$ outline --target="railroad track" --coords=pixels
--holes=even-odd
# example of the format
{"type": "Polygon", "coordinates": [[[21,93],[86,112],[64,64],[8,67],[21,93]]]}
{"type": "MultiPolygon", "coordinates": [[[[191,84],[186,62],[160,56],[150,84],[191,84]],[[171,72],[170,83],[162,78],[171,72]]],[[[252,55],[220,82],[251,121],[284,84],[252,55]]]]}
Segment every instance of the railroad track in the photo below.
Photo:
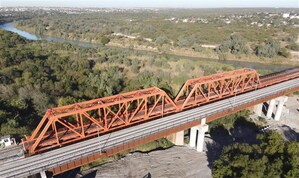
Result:
{"type": "Polygon", "coordinates": [[[0,150],[0,163],[7,162],[5,161],[9,161],[9,159],[10,159],[23,156],[22,147],[21,145],[16,145],[14,146],[9,147],[1,149],[0,150]]]}
{"type": "Polygon", "coordinates": [[[261,81],[263,87],[271,85],[278,83],[282,81],[286,81],[294,78],[299,77],[299,67],[295,67],[297,68],[288,69],[284,71],[280,72],[274,73],[260,77],[260,81],[261,81]]]}

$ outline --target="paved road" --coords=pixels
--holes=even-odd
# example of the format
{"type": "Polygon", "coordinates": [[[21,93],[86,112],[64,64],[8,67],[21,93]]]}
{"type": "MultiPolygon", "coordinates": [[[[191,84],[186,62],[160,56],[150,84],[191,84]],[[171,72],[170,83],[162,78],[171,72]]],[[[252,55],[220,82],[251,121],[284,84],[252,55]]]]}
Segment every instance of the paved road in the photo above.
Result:
{"type": "Polygon", "coordinates": [[[0,177],[24,177],[55,167],[60,164],[63,164],[68,162],[101,150],[108,149],[118,145],[120,145],[133,139],[139,138],[172,127],[176,126],[208,116],[252,101],[295,87],[299,87],[299,78],[254,91],[216,102],[207,105],[192,109],[155,120],[128,128],[124,129],[92,139],[67,146],[51,151],[16,161],[8,162],[0,166],[0,177]]]}

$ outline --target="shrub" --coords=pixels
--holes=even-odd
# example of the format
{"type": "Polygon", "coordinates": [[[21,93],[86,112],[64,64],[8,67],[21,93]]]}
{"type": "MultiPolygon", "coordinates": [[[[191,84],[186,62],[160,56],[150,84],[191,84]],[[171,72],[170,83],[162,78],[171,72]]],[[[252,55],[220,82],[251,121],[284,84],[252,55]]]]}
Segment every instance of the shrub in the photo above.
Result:
{"type": "Polygon", "coordinates": [[[275,40],[269,40],[271,41],[267,41],[264,45],[260,45],[256,47],[255,52],[257,56],[262,57],[267,57],[272,58],[278,55],[278,54],[281,50],[280,46],[280,42],[279,42],[275,40]]]}
{"type": "Polygon", "coordinates": [[[157,37],[155,41],[158,45],[162,46],[163,44],[167,44],[169,41],[169,39],[164,35],[162,36],[157,37]]]}
{"type": "Polygon", "coordinates": [[[108,37],[104,36],[101,38],[101,43],[104,45],[108,44],[110,41],[110,39],[108,37]]]}
{"type": "Polygon", "coordinates": [[[279,55],[280,55],[286,58],[290,57],[290,52],[287,52],[289,51],[285,48],[281,48],[280,52],[279,50],[279,55]]]}
{"type": "Polygon", "coordinates": [[[224,53],[227,52],[231,52],[233,54],[237,55],[244,54],[248,54],[249,50],[246,40],[241,36],[238,34],[233,34],[235,35],[231,35],[230,38],[225,41],[221,44],[220,45],[220,46],[215,50],[220,51],[224,53]]]}
{"type": "Polygon", "coordinates": [[[291,50],[298,51],[299,51],[299,45],[295,43],[292,43],[288,45],[285,47],[291,50]]]}

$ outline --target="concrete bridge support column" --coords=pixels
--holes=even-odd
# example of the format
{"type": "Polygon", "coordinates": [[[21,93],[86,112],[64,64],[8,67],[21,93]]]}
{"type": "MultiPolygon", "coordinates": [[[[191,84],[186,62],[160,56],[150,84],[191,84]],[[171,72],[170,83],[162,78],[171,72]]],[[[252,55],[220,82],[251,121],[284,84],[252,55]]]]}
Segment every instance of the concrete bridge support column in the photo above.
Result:
{"type": "Polygon", "coordinates": [[[280,97],[279,100],[278,106],[276,111],[274,119],[275,121],[279,121],[282,113],[283,107],[283,106],[287,100],[289,98],[285,96],[282,97],[280,97]]]}
{"type": "Polygon", "coordinates": [[[204,117],[201,122],[202,125],[199,125],[191,128],[190,135],[190,140],[189,144],[191,148],[197,148],[195,149],[199,152],[202,152],[203,150],[204,144],[204,140],[205,132],[209,131],[208,130],[208,125],[205,124],[206,119],[204,117]]]}
{"type": "Polygon", "coordinates": [[[173,144],[178,145],[184,145],[184,130],[179,132],[178,132],[167,137],[167,139],[173,143],[173,144]]]}
{"type": "Polygon", "coordinates": [[[41,178],[47,178],[46,172],[44,171],[40,172],[40,174],[41,178]]]}
{"type": "Polygon", "coordinates": [[[190,139],[189,143],[190,147],[195,148],[196,144],[197,129],[196,127],[192,127],[190,130],[190,139]]]}
{"type": "Polygon", "coordinates": [[[199,152],[203,152],[204,142],[204,140],[205,132],[209,131],[208,130],[208,125],[204,124],[206,125],[202,125],[198,126],[198,132],[197,141],[197,145],[196,150],[199,152]]]}
{"type": "Polygon", "coordinates": [[[269,119],[272,117],[273,112],[275,105],[276,102],[275,99],[271,99],[273,100],[270,100],[267,113],[266,117],[269,119]]]}
{"type": "Polygon", "coordinates": [[[261,103],[254,106],[254,111],[257,115],[261,117],[262,115],[262,113],[263,103],[261,103]]]}

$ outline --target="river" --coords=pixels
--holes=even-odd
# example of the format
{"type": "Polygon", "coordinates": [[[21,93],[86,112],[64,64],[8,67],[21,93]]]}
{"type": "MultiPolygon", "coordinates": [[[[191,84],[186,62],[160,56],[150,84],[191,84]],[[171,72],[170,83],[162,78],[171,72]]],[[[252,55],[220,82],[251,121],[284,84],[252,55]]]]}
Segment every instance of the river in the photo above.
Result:
{"type": "MultiPolygon", "coordinates": [[[[224,61],[220,61],[216,59],[211,59],[195,57],[177,56],[179,55],[167,54],[171,57],[176,58],[186,58],[192,60],[200,60],[208,62],[212,61],[217,62],[224,64],[228,64],[232,65],[237,68],[244,67],[251,68],[259,70],[265,70],[269,71],[274,72],[280,71],[288,68],[295,67],[291,65],[279,64],[266,64],[254,62],[239,61],[229,60],[224,61]]],[[[63,43],[68,43],[84,47],[103,47],[103,45],[99,44],[92,43],[65,39],[47,36],[43,37],[38,37],[37,35],[29,33],[25,31],[23,31],[14,27],[14,22],[9,22],[11,23],[7,23],[0,25],[0,29],[16,33],[30,40],[43,40],[56,42],[63,43]]],[[[158,52],[147,51],[145,50],[134,49],[134,50],[147,53],[158,54],[158,52]]],[[[114,48],[121,48],[119,47],[111,47],[114,48]]]]}
{"type": "Polygon", "coordinates": [[[29,33],[30,32],[23,31],[14,27],[14,23],[12,22],[8,23],[7,23],[0,25],[0,29],[1,29],[12,32],[16,33],[25,38],[31,40],[43,40],[56,42],[63,43],[68,43],[77,45],[85,47],[99,47],[103,45],[98,44],[85,42],[72,40],[68,40],[60,38],[52,37],[48,36],[38,37],[37,35],[29,33]]]}

